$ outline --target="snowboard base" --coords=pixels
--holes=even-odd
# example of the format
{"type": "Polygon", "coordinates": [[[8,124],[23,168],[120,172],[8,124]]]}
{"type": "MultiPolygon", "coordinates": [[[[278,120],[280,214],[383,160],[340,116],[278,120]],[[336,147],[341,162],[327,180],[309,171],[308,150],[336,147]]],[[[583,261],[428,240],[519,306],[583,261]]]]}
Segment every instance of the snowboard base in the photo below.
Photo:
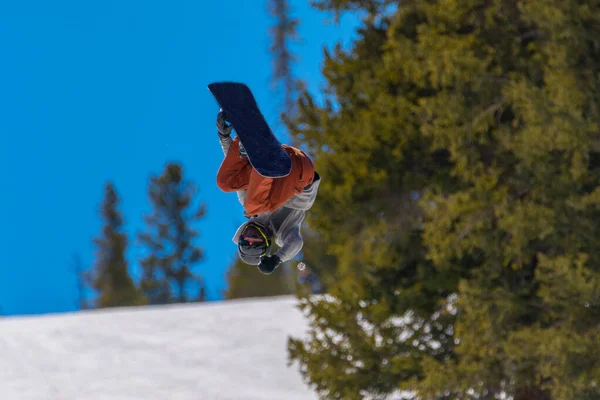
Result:
{"type": "Polygon", "coordinates": [[[208,85],[208,88],[224,112],[228,122],[232,125],[244,147],[251,165],[260,175],[270,178],[286,177],[291,171],[291,159],[279,141],[273,133],[261,112],[251,91],[245,84],[234,82],[215,82],[208,85]]]}

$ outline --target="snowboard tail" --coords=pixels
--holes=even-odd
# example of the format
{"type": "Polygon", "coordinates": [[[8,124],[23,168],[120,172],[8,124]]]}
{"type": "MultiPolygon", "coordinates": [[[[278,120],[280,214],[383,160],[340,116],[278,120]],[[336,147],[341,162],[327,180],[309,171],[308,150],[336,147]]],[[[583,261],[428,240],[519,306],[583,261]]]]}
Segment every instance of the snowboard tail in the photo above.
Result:
{"type": "Polygon", "coordinates": [[[270,178],[284,177],[290,173],[292,164],[289,156],[279,141],[273,133],[261,112],[251,91],[245,84],[233,82],[216,82],[208,85],[208,88],[224,112],[227,119],[231,124],[242,142],[251,165],[260,175],[270,178]]]}

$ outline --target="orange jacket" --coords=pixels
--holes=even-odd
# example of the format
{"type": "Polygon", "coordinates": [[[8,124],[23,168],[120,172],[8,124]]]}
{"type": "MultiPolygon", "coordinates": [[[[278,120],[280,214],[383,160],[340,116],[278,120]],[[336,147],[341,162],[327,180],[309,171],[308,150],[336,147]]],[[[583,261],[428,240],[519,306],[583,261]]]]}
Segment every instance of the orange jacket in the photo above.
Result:
{"type": "Polygon", "coordinates": [[[247,214],[251,216],[273,211],[281,207],[294,195],[302,192],[304,188],[313,182],[314,168],[312,161],[305,153],[298,149],[288,145],[282,145],[292,160],[292,170],[286,177],[278,178],[267,178],[262,176],[252,168],[247,157],[239,156],[239,139],[236,135],[219,169],[217,176],[217,186],[225,192],[231,192],[243,190],[247,190],[244,208],[247,214]]]}

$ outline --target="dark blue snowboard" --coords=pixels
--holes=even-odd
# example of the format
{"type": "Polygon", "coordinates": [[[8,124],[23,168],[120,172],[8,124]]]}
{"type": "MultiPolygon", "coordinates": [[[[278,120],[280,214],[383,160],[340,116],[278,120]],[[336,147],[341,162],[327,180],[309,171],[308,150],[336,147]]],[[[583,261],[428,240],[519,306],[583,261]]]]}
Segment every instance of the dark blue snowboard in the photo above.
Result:
{"type": "Polygon", "coordinates": [[[245,84],[232,82],[215,82],[207,86],[224,112],[228,121],[233,127],[242,142],[248,156],[249,161],[253,167],[260,175],[271,178],[283,177],[289,174],[291,170],[291,159],[273,133],[261,112],[251,91],[245,84]]]}

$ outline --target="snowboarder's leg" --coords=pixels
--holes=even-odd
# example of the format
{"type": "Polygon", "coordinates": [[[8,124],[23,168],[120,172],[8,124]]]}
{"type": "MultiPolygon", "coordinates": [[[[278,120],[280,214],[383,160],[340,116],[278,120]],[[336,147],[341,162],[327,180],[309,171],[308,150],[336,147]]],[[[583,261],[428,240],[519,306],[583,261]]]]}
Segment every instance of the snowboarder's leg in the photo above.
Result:
{"type": "Polygon", "coordinates": [[[243,190],[248,188],[252,168],[247,157],[240,156],[239,139],[237,136],[232,142],[226,156],[221,165],[217,174],[217,185],[223,192],[230,192],[243,190]]]}

